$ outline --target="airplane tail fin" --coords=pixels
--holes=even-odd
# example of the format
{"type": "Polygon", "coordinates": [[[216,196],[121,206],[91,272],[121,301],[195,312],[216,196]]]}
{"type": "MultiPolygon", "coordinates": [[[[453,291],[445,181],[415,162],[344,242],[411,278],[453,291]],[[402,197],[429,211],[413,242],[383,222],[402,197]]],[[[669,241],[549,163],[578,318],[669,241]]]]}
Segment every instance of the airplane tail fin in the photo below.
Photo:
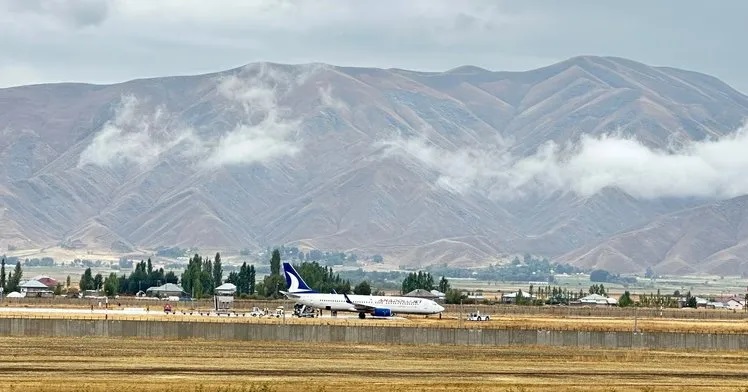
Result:
{"type": "Polygon", "coordinates": [[[308,286],[297,272],[290,263],[283,263],[284,271],[288,288],[288,293],[317,293],[308,286]]]}

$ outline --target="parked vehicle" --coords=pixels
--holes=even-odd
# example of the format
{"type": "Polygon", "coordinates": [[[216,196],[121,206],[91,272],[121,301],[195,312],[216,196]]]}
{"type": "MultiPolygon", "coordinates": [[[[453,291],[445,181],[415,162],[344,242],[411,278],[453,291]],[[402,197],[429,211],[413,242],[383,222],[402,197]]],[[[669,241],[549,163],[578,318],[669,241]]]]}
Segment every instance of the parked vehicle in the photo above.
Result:
{"type": "Polygon", "coordinates": [[[470,321],[490,321],[490,316],[488,315],[481,315],[479,311],[475,311],[477,312],[469,313],[466,320],[470,321]]]}

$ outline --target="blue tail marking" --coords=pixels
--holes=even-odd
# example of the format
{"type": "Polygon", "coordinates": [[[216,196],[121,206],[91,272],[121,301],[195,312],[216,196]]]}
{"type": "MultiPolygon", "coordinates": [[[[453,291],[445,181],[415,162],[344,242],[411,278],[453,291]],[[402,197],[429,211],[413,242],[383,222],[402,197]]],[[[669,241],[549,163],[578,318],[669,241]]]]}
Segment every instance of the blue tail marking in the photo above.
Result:
{"type": "Polygon", "coordinates": [[[312,289],[306,284],[302,278],[293,267],[290,263],[283,263],[284,271],[289,293],[316,293],[316,291],[312,289]]]}

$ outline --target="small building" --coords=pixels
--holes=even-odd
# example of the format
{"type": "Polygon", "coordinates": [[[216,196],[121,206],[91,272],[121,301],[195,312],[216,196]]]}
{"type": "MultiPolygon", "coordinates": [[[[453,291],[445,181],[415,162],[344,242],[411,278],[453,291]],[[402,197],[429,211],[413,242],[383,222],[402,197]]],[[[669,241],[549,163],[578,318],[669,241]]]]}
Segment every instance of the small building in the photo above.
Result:
{"type": "Polygon", "coordinates": [[[571,303],[574,305],[583,306],[615,306],[619,302],[615,299],[598,294],[590,294],[590,295],[583,297],[576,301],[571,303]]]}
{"type": "Polygon", "coordinates": [[[433,294],[429,291],[422,289],[416,289],[404,295],[406,297],[424,298],[427,299],[434,299],[438,298],[437,296],[433,294]]]}
{"type": "Polygon", "coordinates": [[[54,295],[53,290],[43,283],[35,280],[30,280],[25,282],[20,285],[20,293],[27,297],[53,297],[54,295]]]}
{"type": "Polygon", "coordinates": [[[725,309],[737,311],[746,309],[745,308],[745,301],[737,298],[731,298],[724,302],[725,309]]]}
{"type": "Polygon", "coordinates": [[[163,298],[170,297],[182,297],[188,295],[182,288],[182,287],[172,283],[167,283],[163,285],[156,287],[151,287],[146,290],[147,295],[153,297],[163,298]]]}
{"type": "Polygon", "coordinates": [[[430,291],[431,294],[434,295],[436,300],[445,300],[446,296],[446,294],[435,289],[430,291]]]}
{"type": "Polygon", "coordinates": [[[58,283],[59,282],[55,279],[45,275],[39,275],[34,277],[30,280],[35,280],[44,284],[49,288],[53,290],[55,289],[58,283]]]}
{"type": "MultiPolygon", "coordinates": [[[[517,298],[521,292],[517,291],[519,292],[507,293],[509,294],[503,294],[501,298],[501,302],[505,304],[516,304],[517,302],[517,298]]],[[[538,297],[535,295],[531,295],[528,293],[523,292],[522,291],[521,296],[523,299],[532,300],[536,299],[538,297]]]]}
{"type": "Polygon", "coordinates": [[[232,306],[233,308],[234,299],[233,295],[229,296],[219,295],[214,295],[214,310],[219,313],[226,312],[231,312],[232,306]]]}
{"type": "Polygon", "coordinates": [[[214,292],[215,290],[216,295],[223,296],[234,296],[237,290],[237,289],[236,285],[227,282],[215,288],[214,292]]]}

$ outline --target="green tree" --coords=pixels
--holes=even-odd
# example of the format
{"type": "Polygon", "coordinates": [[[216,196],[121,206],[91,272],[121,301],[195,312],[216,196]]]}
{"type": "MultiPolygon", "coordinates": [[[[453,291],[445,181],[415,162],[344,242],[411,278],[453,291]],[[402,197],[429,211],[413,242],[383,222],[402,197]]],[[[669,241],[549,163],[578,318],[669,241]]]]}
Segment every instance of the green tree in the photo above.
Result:
{"type": "Polygon", "coordinates": [[[57,283],[53,292],[54,295],[57,296],[62,295],[63,291],[63,287],[62,283],[57,283]]]}
{"type": "Polygon", "coordinates": [[[220,253],[217,252],[214,259],[213,268],[213,284],[214,288],[220,286],[223,282],[223,272],[220,253]]]}
{"type": "Polygon", "coordinates": [[[119,283],[119,279],[115,273],[110,273],[110,275],[105,279],[103,287],[105,295],[110,296],[116,296],[120,287],[119,283]]]}
{"type": "Polygon", "coordinates": [[[168,271],[164,276],[164,282],[167,283],[177,284],[178,282],[178,278],[176,274],[172,271],[168,271]]]}
{"type": "Polygon", "coordinates": [[[1,287],[4,291],[6,287],[6,281],[5,262],[5,258],[2,258],[2,260],[0,264],[0,289],[1,287]]]}
{"type": "Polygon", "coordinates": [[[628,307],[634,305],[634,301],[631,299],[629,291],[625,291],[623,295],[619,298],[618,303],[619,307],[628,307]]]}
{"type": "Polygon", "coordinates": [[[445,293],[445,302],[449,304],[458,304],[463,300],[467,298],[465,295],[463,295],[461,291],[454,289],[449,288],[445,293]]]}
{"type": "Polygon", "coordinates": [[[205,259],[200,275],[200,280],[202,288],[202,292],[207,295],[212,295],[214,291],[213,271],[213,267],[211,259],[205,259]]]}
{"type": "Polygon", "coordinates": [[[254,265],[250,265],[248,268],[248,293],[249,295],[253,295],[256,291],[256,274],[254,265]]]}
{"type": "Polygon", "coordinates": [[[94,278],[93,283],[94,287],[92,288],[95,290],[100,290],[103,286],[103,276],[99,273],[97,273],[94,278]]]}
{"type": "Polygon", "coordinates": [[[371,293],[371,288],[368,282],[364,280],[354,287],[354,291],[353,289],[354,294],[361,295],[370,295],[371,293]]]}
{"type": "Polygon", "coordinates": [[[237,287],[237,293],[250,295],[254,293],[254,267],[244,262],[240,268],[239,273],[232,273],[236,275],[233,279],[237,280],[233,282],[237,287]]]}
{"type": "Polygon", "coordinates": [[[280,270],[281,260],[280,253],[278,249],[275,249],[272,253],[272,255],[270,263],[271,271],[271,275],[280,275],[280,270]]]}
{"type": "Polygon", "coordinates": [[[446,276],[442,276],[439,282],[438,289],[441,293],[445,293],[446,294],[448,290],[449,292],[450,286],[450,285],[448,281],[445,277],[446,276]]]}
{"type": "Polygon", "coordinates": [[[66,279],[66,286],[68,289],[71,285],[71,278],[69,274],[66,279]]]}
{"type": "Polygon", "coordinates": [[[201,278],[202,276],[203,260],[201,256],[195,253],[194,256],[190,258],[187,269],[183,273],[181,277],[182,288],[194,298],[201,298],[203,294],[203,290],[201,278]]]}
{"type": "Polygon", "coordinates": [[[94,288],[94,279],[90,268],[87,268],[82,275],[80,280],[79,283],[79,287],[81,291],[82,292],[88,290],[93,290],[94,288]]]}
{"type": "Polygon", "coordinates": [[[285,287],[285,279],[281,276],[276,274],[272,274],[267,276],[263,279],[263,293],[259,293],[266,297],[276,299],[281,297],[279,291],[285,287]]]}
{"type": "Polygon", "coordinates": [[[608,282],[611,277],[611,275],[608,271],[599,269],[600,270],[593,270],[590,274],[590,281],[595,282],[608,282]]]}
{"type": "Polygon", "coordinates": [[[416,273],[411,273],[403,280],[402,285],[401,292],[405,294],[414,290],[419,289],[430,291],[435,288],[434,284],[434,280],[430,273],[426,272],[419,271],[416,273]]]}
{"type": "Polygon", "coordinates": [[[6,283],[7,287],[6,288],[8,292],[19,291],[20,289],[20,284],[23,274],[20,260],[17,260],[15,266],[14,270],[12,274],[9,273],[9,276],[6,283]]]}

